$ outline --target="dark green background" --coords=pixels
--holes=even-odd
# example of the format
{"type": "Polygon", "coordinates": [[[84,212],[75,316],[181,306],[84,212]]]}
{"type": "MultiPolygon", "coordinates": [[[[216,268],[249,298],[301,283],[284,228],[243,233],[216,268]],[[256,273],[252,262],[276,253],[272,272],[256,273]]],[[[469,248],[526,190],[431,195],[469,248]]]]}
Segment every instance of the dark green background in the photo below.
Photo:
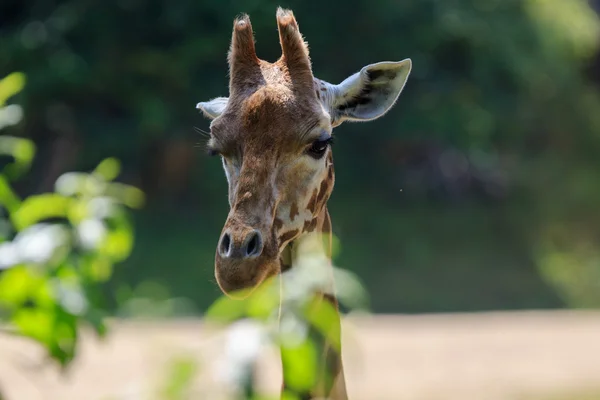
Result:
{"type": "Polygon", "coordinates": [[[0,4],[0,75],[20,70],[28,75],[27,89],[14,100],[25,107],[25,122],[7,132],[33,138],[40,149],[32,175],[18,186],[23,193],[46,192],[63,171],[92,169],[103,157],[116,156],[124,163],[123,181],[140,186],[149,196],[145,210],[135,213],[137,241],[133,256],[118,269],[109,289],[117,297],[131,289],[152,297],[186,297],[201,311],[220,294],[212,274],[214,248],[227,212],[226,182],[219,160],[204,156],[201,137],[193,128],[208,129],[208,122],[195,109],[196,102],[227,94],[227,54],[233,18],[242,11],[251,14],[259,57],[273,61],[280,56],[275,19],[276,6],[292,7],[310,48],[316,76],[336,84],[368,63],[412,58],[414,70],[395,108],[382,119],[365,124],[345,124],[335,130],[336,187],[330,205],[335,231],[343,247],[336,264],[358,273],[368,288],[375,312],[415,312],[597,306],[600,302],[600,257],[596,250],[600,231],[598,221],[600,120],[596,62],[599,27],[596,14],[583,0],[395,0],[327,2],[246,0],[114,1],[3,0],[0,4]]]}

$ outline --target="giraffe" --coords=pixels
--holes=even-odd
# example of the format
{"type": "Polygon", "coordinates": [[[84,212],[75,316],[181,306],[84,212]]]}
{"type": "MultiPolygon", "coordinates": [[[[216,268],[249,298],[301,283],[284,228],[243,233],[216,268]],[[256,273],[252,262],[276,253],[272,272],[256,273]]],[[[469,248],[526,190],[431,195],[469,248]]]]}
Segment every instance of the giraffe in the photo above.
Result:
{"type": "MultiPolygon", "coordinates": [[[[293,12],[278,7],[276,17],[282,54],[276,62],[272,63],[257,58],[250,17],[244,14],[235,19],[228,56],[229,74],[229,96],[198,103],[197,107],[210,121],[210,137],[207,144],[209,154],[220,156],[228,183],[228,198],[230,210],[218,241],[215,256],[215,275],[218,285],[225,294],[232,294],[239,290],[254,288],[267,278],[293,270],[301,245],[316,235],[327,235],[330,245],[324,245],[321,252],[331,257],[331,220],[326,206],[335,182],[332,151],[332,129],[345,121],[367,121],[379,118],[392,108],[404,87],[412,67],[411,59],[394,62],[381,62],[368,65],[338,84],[332,84],[314,77],[307,45],[301,34],[293,12]]],[[[348,399],[340,351],[336,353],[326,341],[323,346],[325,368],[334,378],[311,392],[301,395],[303,399],[325,397],[337,400],[348,399]]],[[[338,311],[335,295],[321,293],[322,298],[332,303],[338,311]]]]}

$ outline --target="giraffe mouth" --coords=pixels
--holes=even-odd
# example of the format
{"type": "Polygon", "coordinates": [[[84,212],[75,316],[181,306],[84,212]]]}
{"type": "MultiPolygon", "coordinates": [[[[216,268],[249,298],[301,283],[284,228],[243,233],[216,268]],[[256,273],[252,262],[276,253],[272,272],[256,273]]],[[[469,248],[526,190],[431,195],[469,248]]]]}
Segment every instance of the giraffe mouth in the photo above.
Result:
{"type": "Polygon", "coordinates": [[[247,282],[241,285],[231,285],[222,281],[218,277],[217,280],[218,284],[222,291],[226,296],[235,300],[243,300],[251,296],[256,290],[270,275],[267,271],[263,271],[255,277],[252,282],[247,282]]]}
{"type": "Polygon", "coordinates": [[[247,260],[240,262],[220,259],[217,252],[215,263],[215,276],[218,284],[222,292],[228,296],[235,299],[243,299],[249,296],[264,281],[277,273],[280,265],[262,256],[255,259],[247,260]]]}

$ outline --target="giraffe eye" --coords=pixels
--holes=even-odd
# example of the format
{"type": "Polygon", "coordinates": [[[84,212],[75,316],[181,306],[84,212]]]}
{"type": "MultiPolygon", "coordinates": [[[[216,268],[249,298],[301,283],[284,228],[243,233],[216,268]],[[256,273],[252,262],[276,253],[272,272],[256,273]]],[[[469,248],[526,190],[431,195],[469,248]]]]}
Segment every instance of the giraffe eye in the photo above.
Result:
{"type": "Polygon", "coordinates": [[[326,151],[329,145],[333,144],[333,139],[334,138],[330,137],[326,139],[319,139],[314,141],[308,149],[307,152],[310,156],[316,159],[322,158],[326,151]]]}

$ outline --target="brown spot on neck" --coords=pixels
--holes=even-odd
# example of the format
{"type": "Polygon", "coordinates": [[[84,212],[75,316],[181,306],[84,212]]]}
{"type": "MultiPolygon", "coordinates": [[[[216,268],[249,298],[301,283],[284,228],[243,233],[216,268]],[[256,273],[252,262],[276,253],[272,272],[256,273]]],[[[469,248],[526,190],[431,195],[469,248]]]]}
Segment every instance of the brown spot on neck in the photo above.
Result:
{"type": "Polygon", "coordinates": [[[310,199],[307,205],[307,209],[313,214],[315,213],[315,211],[317,200],[318,190],[316,189],[315,188],[310,199]]]}
{"type": "Polygon", "coordinates": [[[283,221],[277,218],[275,218],[273,223],[273,227],[277,233],[283,226],[283,221]]]}
{"type": "Polygon", "coordinates": [[[297,206],[296,203],[292,203],[290,207],[290,211],[289,216],[290,220],[293,221],[295,217],[295,216],[299,215],[299,211],[297,206]]]}
{"type": "Polygon", "coordinates": [[[303,226],[303,232],[307,232],[309,233],[314,231],[316,227],[318,218],[314,218],[311,220],[305,221],[304,225],[303,226]]]}
{"type": "Polygon", "coordinates": [[[324,199],[328,192],[329,186],[329,179],[326,179],[321,182],[317,198],[317,204],[321,205],[322,204],[324,199]]]}
{"type": "Polygon", "coordinates": [[[300,233],[298,229],[286,232],[280,236],[279,240],[280,242],[280,246],[285,243],[293,239],[300,233]]]}

